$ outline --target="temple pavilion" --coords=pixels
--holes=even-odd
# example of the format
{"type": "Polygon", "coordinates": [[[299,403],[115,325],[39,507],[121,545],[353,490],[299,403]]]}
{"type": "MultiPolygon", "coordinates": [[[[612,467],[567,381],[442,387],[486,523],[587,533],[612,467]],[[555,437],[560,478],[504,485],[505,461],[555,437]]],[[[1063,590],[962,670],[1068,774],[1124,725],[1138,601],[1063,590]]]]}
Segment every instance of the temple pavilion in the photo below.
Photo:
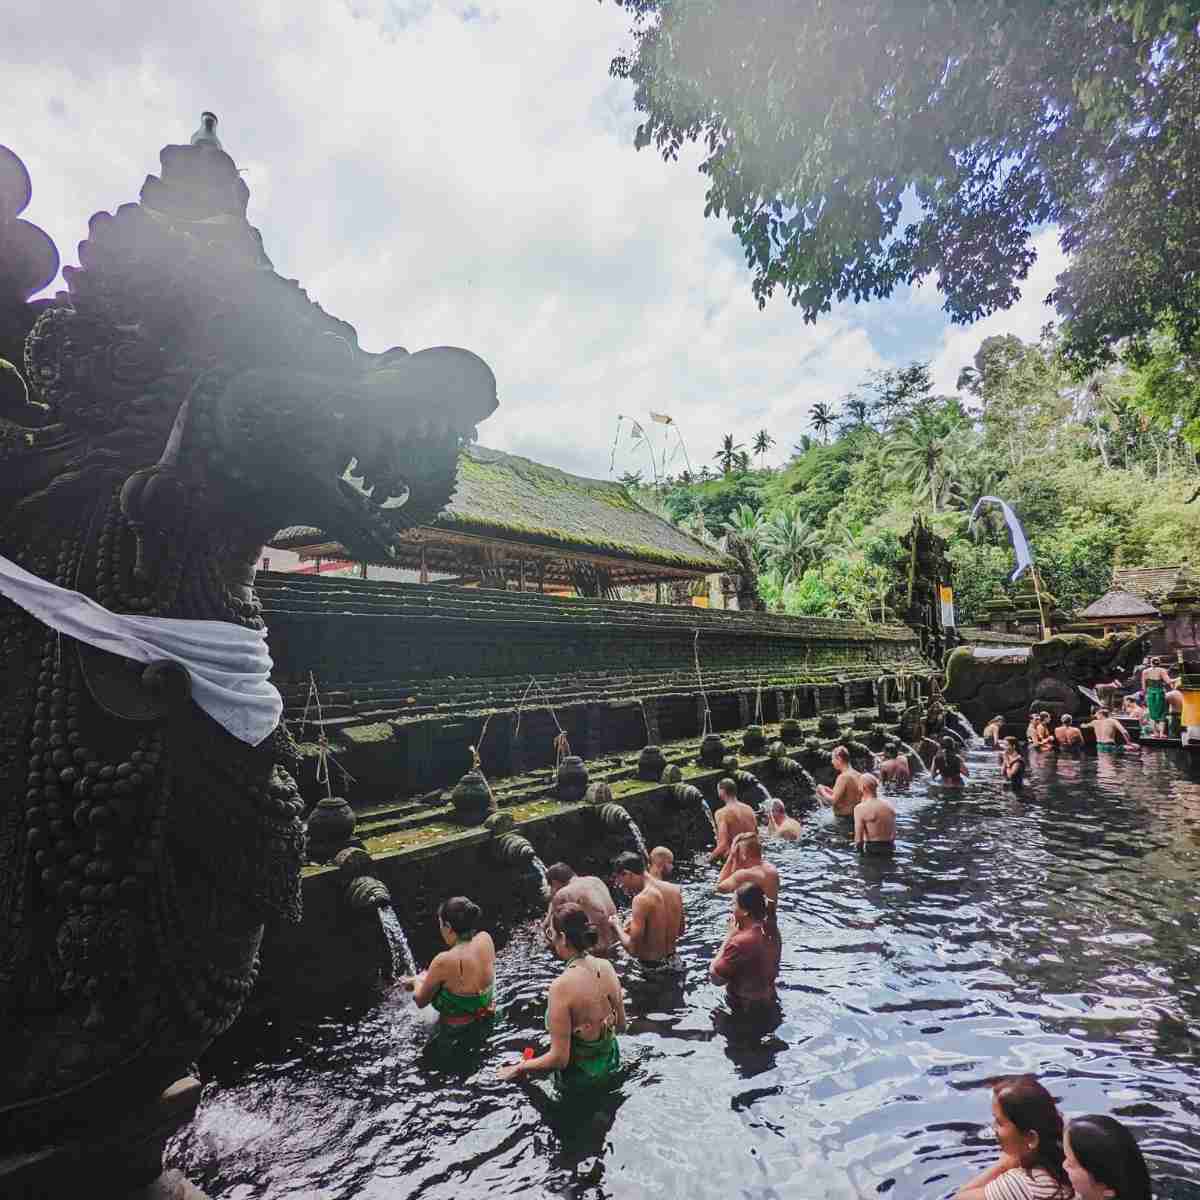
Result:
{"type": "Polygon", "coordinates": [[[263,566],[286,570],[277,551],[293,552],[310,574],[329,569],[375,578],[450,583],[527,591],[601,597],[635,585],[699,584],[706,577],[738,569],[732,559],[641,506],[622,483],[577,476],[526,458],[472,445],[460,453],[456,491],[450,503],[434,521],[403,534],[398,557],[379,563],[352,563],[343,547],[312,526],[293,526],[280,531],[269,545],[263,566]]]}

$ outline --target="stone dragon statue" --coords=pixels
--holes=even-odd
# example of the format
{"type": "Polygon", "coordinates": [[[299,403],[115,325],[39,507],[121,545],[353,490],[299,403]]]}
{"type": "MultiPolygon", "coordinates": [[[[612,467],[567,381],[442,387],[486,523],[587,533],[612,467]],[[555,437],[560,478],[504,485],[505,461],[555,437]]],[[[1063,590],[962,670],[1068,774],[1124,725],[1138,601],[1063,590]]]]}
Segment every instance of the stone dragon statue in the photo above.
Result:
{"type": "Polygon", "coordinates": [[[1147,650],[1153,631],[1111,634],[1101,639],[1079,634],[1060,634],[1046,641],[1033,643],[1029,650],[993,657],[976,657],[970,647],[960,647],[947,656],[945,698],[962,709],[975,724],[980,726],[997,714],[1023,729],[1032,708],[1045,709],[1057,715],[1066,712],[1081,717],[1091,712],[1092,704],[1078,688],[1129,676],[1147,650]]]}
{"type": "MultiPolygon", "coordinates": [[[[434,518],[452,496],[458,451],[497,405],[494,374],[465,349],[362,351],[353,327],[326,314],[295,282],[276,274],[246,213],[249,192],[229,154],[205,140],[161,150],[161,175],[147,177],[138,202],[96,215],[55,299],[26,302],[57,273],[57,251],[40,229],[16,218],[30,199],[29,177],[16,155],[0,146],[0,530],[0,553],[37,575],[90,596],[112,612],[263,625],[252,583],[263,545],[286,524],[312,523],[338,539],[355,558],[387,561],[399,531],[434,518]]],[[[0,1142],[27,1144],[98,1123],[160,1093],[233,1021],[254,986],[264,922],[299,920],[303,831],[292,743],[282,726],[256,748],[236,739],[190,700],[187,673],[175,665],[142,667],[56,634],[8,599],[0,599],[0,775],[0,1028],[0,1142]]]]}

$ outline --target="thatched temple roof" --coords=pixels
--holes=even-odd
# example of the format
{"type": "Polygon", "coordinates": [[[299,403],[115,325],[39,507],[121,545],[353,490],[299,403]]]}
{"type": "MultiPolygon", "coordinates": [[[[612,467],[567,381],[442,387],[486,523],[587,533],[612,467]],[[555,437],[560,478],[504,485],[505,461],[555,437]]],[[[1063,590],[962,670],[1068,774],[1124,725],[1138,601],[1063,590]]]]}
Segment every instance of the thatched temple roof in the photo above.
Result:
{"type": "Polygon", "coordinates": [[[1153,619],[1159,616],[1158,610],[1151,604],[1137,595],[1119,588],[1113,588],[1078,614],[1079,620],[1123,619],[1153,619]]]}
{"type": "MultiPolygon", "coordinates": [[[[472,445],[459,456],[457,489],[451,502],[435,521],[403,535],[400,556],[384,565],[468,575],[485,563],[492,568],[512,563],[512,573],[527,563],[530,581],[571,582],[576,564],[604,569],[615,584],[631,584],[736,570],[736,562],[640,506],[621,483],[578,476],[519,456],[472,445]]],[[[295,551],[305,558],[346,558],[345,551],[312,526],[294,526],[279,532],[270,545],[295,551]]]]}

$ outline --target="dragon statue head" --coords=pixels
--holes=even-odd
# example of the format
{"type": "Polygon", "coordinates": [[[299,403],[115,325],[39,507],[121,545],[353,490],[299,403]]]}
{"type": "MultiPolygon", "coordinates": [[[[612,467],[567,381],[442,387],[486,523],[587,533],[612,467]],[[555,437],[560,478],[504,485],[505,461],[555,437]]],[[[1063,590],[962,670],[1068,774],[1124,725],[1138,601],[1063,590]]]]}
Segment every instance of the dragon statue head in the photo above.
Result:
{"type": "MultiPolygon", "coordinates": [[[[479,357],[459,348],[365,353],[351,326],[328,315],[294,282],[276,274],[246,216],[248,190],[233,161],[213,139],[163,148],[160,175],[147,177],[138,202],[93,217],[64,291],[50,301],[28,301],[58,269],[53,243],[18,215],[29,200],[29,178],[16,156],[0,147],[0,509],[0,553],[37,575],[90,596],[112,612],[263,625],[252,582],[263,544],[286,524],[313,523],[361,559],[387,560],[401,531],[432,519],[452,497],[458,451],[497,405],[494,374],[479,357]]],[[[237,740],[194,705],[183,682],[57,635],[8,599],[0,600],[0,778],[0,1020],[11,1033],[0,1068],[0,1129],[36,1141],[48,1126],[90,1126],[163,1089],[233,1020],[253,986],[264,921],[299,918],[299,871],[303,853],[302,805],[291,774],[294,747],[282,726],[256,748],[237,740]]]]}

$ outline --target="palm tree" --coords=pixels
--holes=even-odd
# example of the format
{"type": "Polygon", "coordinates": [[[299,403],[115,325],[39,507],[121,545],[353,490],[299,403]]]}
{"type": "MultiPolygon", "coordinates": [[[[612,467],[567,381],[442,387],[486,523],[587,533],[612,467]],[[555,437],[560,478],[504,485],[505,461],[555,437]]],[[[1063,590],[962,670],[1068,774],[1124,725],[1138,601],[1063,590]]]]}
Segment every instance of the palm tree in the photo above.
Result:
{"type": "Polygon", "coordinates": [[[844,405],[844,414],[848,420],[847,429],[853,429],[866,425],[870,407],[869,403],[860,396],[850,395],[845,398],[844,405]]]}
{"type": "Polygon", "coordinates": [[[819,560],[823,551],[820,531],[814,528],[794,509],[783,509],[774,513],[768,522],[764,534],[764,539],[769,550],[772,566],[778,570],[782,578],[789,581],[798,580],[807,568],[819,560]]]}
{"type": "Polygon", "coordinates": [[[761,429],[754,437],[752,444],[753,453],[759,457],[761,470],[763,457],[768,450],[775,445],[775,440],[765,429],[761,429]]]}
{"type": "Polygon", "coordinates": [[[707,465],[702,465],[697,474],[700,481],[703,482],[710,480],[712,477],[712,473],[707,465]]]}
{"type": "Polygon", "coordinates": [[[824,443],[828,446],[829,440],[829,430],[837,418],[837,412],[823,402],[819,402],[810,408],[810,419],[814,428],[822,435],[824,443]]]}
{"type": "Polygon", "coordinates": [[[737,464],[737,456],[744,448],[743,444],[735,443],[733,434],[724,434],[721,447],[712,457],[721,464],[722,474],[729,475],[737,464]]]}
{"type": "Polygon", "coordinates": [[[737,471],[744,473],[749,471],[751,467],[751,460],[749,452],[743,450],[736,453],[736,467],[737,471]]]}
{"type": "Polygon", "coordinates": [[[751,545],[760,541],[765,531],[765,523],[762,513],[753,509],[748,503],[741,503],[732,512],[724,525],[725,530],[735,534],[751,545]]]}
{"type": "Polygon", "coordinates": [[[950,494],[959,460],[965,456],[965,431],[952,428],[932,410],[922,407],[891,436],[890,448],[897,475],[901,482],[912,490],[918,499],[929,498],[934,514],[939,512],[950,494]]]}

